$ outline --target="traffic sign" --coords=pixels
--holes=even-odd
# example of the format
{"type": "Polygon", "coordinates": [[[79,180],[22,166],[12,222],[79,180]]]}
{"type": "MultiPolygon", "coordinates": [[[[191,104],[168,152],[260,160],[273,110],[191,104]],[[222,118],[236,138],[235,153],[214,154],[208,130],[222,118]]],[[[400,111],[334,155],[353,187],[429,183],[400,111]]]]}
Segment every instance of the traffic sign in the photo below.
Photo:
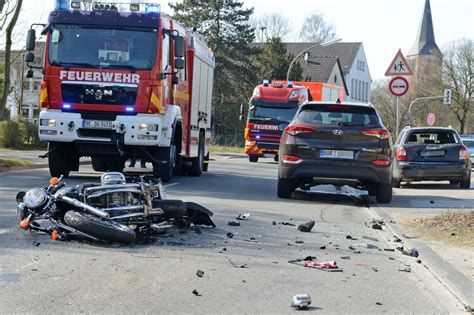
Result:
{"type": "Polygon", "coordinates": [[[408,75],[413,75],[413,73],[401,51],[402,50],[399,50],[392,61],[385,73],[385,76],[389,76],[408,75]]]}
{"type": "Polygon", "coordinates": [[[446,105],[450,105],[451,103],[451,98],[452,96],[451,89],[444,89],[443,102],[446,105]]]}
{"type": "Polygon", "coordinates": [[[429,113],[427,116],[427,122],[429,126],[433,126],[435,124],[436,118],[434,113],[429,113]]]}
{"type": "Polygon", "coordinates": [[[409,84],[407,80],[403,77],[395,77],[390,81],[389,86],[390,93],[397,97],[402,96],[407,93],[409,86],[409,84]]]}

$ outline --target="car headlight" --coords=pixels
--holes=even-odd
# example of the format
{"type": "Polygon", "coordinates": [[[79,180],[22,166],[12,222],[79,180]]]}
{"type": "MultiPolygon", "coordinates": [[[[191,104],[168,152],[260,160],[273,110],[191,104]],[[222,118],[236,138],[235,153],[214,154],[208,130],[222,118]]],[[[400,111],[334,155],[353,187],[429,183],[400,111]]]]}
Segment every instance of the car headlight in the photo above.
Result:
{"type": "Polygon", "coordinates": [[[152,131],[154,132],[158,131],[158,124],[153,124],[141,123],[139,126],[139,131],[142,132],[152,131]]]}
{"type": "Polygon", "coordinates": [[[31,209],[39,208],[41,206],[47,201],[48,197],[47,193],[43,190],[39,188],[33,188],[28,191],[25,195],[23,199],[24,202],[27,207],[31,209]]]}
{"type": "Polygon", "coordinates": [[[43,126],[55,127],[56,125],[56,120],[54,119],[41,119],[40,121],[40,125],[43,126]]]}

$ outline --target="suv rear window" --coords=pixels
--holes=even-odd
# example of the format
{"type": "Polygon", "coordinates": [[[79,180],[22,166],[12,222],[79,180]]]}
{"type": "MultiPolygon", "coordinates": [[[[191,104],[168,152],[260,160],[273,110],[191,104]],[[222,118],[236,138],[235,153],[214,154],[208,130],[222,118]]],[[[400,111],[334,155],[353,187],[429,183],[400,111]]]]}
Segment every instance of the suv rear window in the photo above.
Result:
{"type": "Polygon", "coordinates": [[[381,124],[374,108],[367,107],[340,105],[328,105],[313,104],[303,106],[296,119],[301,123],[318,126],[369,126],[373,125],[378,126],[381,124]]]}
{"type": "Polygon", "coordinates": [[[457,138],[453,132],[449,130],[422,130],[416,131],[416,130],[409,133],[404,143],[411,144],[452,144],[459,143],[457,138]]]}

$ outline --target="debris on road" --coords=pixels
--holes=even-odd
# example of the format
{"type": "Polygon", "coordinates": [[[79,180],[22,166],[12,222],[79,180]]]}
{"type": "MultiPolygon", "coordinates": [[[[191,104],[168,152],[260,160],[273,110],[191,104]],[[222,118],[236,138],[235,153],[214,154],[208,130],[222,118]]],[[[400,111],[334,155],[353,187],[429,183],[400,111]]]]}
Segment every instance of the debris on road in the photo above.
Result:
{"type": "Polygon", "coordinates": [[[311,303],[311,297],[308,295],[310,294],[298,294],[292,297],[291,305],[292,307],[300,309],[300,310],[307,309],[308,307],[311,303]]]}
{"type": "Polygon", "coordinates": [[[233,238],[234,234],[230,232],[228,232],[227,235],[228,238],[233,238]]]}
{"type": "Polygon", "coordinates": [[[232,261],[231,259],[227,257],[228,260],[231,265],[236,268],[248,268],[248,264],[237,264],[233,262],[232,261]]]}
{"type": "Polygon", "coordinates": [[[371,269],[375,272],[378,272],[380,270],[376,267],[372,267],[371,269]]]}
{"type": "Polygon", "coordinates": [[[299,244],[303,244],[305,242],[302,240],[295,240],[295,243],[299,244]]]}
{"type": "Polygon", "coordinates": [[[272,225],[276,225],[278,223],[276,221],[272,221],[272,225]]]}
{"type": "Polygon", "coordinates": [[[385,248],[382,250],[387,251],[394,252],[394,249],[390,248],[385,248]]]}
{"type": "Polygon", "coordinates": [[[410,273],[411,272],[411,268],[409,267],[407,267],[403,269],[398,269],[398,271],[410,273]]]}
{"type": "Polygon", "coordinates": [[[350,256],[341,256],[343,257],[339,257],[342,259],[351,259],[350,256]]]}
{"type": "Polygon", "coordinates": [[[384,305],[382,303],[378,302],[374,303],[377,305],[384,305]]]}
{"type": "Polygon", "coordinates": [[[279,224],[287,226],[297,226],[295,224],[288,222],[279,222],[279,224]]]}
{"type": "Polygon", "coordinates": [[[382,230],[382,226],[384,226],[385,224],[385,222],[381,219],[373,219],[369,222],[368,226],[369,225],[373,228],[371,229],[382,230]]]}
{"type": "Polygon", "coordinates": [[[303,261],[314,261],[312,260],[316,259],[316,256],[308,256],[304,258],[303,261]]]}
{"type": "Polygon", "coordinates": [[[37,247],[40,246],[41,243],[39,242],[34,242],[32,245],[37,247]]]}
{"type": "Polygon", "coordinates": [[[377,223],[373,223],[372,226],[372,228],[378,230],[382,230],[382,225],[381,225],[377,223]]]}
{"type": "Polygon", "coordinates": [[[319,262],[313,261],[304,261],[304,266],[321,270],[330,271],[343,271],[336,265],[338,264],[334,261],[319,262]]]}
{"type": "Polygon", "coordinates": [[[192,292],[195,296],[202,296],[195,288],[192,292]]]}
{"type": "Polygon", "coordinates": [[[326,246],[320,246],[321,251],[322,250],[326,249],[326,246]]]}
{"type": "Polygon", "coordinates": [[[357,240],[357,238],[355,238],[350,235],[346,235],[346,239],[353,240],[357,240]]]}
{"type": "Polygon", "coordinates": [[[430,200],[430,203],[433,204],[435,203],[434,200],[430,200]]]}
{"type": "Polygon", "coordinates": [[[352,246],[347,247],[351,250],[355,250],[357,249],[353,246],[352,246]]]}
{"type": "Polygon", "coordinates": [[[310,221],[303,224],[301,224],[298,226],[298,230],[302,232],[310,232],[314,226],[315,225],[315,221],[310,221]]]}
{"type": "Polygon", "coordinates": [[[247,213],[245,214],[240,214],[235,218],[238,220],[248,220],[250,216],[251,215],[247,213]]]}
{"type": "Polygon", "coordinates": [[[229,221],[228,224],[228,226],[240,226],[240,222],[233,221],[229,221]]]}
{"type": "Polygon", "coordinates": [[[397,247],[397,251],[398,249],[402,254],[413,257],[418,257],[419,255],[419,254],[418,250],[414,248],[407,250],[402,246],[401,247],[397,247]]]}
{"type": "Polygon", "coordinates": [[[416,262],[420,264],[421,264],[422,260],[421,262],[421,259],[416,259],[416,262]]]}
{"type": "Polygon", "coordinates": [[[204,273],[205,272],[201,270],[197,270],[196,275],[197,276],[201,278],[203,277],[204,273]]]}
{"type": "Polygon", "coordinates": [[[249,238],[251,239],[244,239],[244,241],[257,243],[259,241],[257,240],[253,237],[249,238]]]}

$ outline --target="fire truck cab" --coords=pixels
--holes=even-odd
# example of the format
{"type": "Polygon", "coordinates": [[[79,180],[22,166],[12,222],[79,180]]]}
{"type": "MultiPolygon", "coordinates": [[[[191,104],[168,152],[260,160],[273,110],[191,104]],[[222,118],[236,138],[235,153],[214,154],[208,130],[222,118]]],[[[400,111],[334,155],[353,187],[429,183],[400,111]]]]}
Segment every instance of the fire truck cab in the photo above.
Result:
{"type": "MultiPolygon", "coordinates": [[[[48,159],[51,176],[67,175],[72,171],[79,171],[79,157],[90,156],[95,171],[123,171],[127,159],[138,159],[152,163],[154,176],[168,182],[174,174],[185,173],[196,176],[207,169],[210,130],[213,75],[215,60],[204,39],[183,27],[169,16],[160,12],[158,4],[131,3],[128,12],[120,11],[118,6],[109,2],[96,2],[69,0],[57,0],[55,10],[51,12],[42,32],[46,37],[42,84],[40,94],[39,137],[48,143],[48,159]]],[[[33,27],[28,31],[25,60],[29,65],[34,59],[35,31],[33,27]]]]}

